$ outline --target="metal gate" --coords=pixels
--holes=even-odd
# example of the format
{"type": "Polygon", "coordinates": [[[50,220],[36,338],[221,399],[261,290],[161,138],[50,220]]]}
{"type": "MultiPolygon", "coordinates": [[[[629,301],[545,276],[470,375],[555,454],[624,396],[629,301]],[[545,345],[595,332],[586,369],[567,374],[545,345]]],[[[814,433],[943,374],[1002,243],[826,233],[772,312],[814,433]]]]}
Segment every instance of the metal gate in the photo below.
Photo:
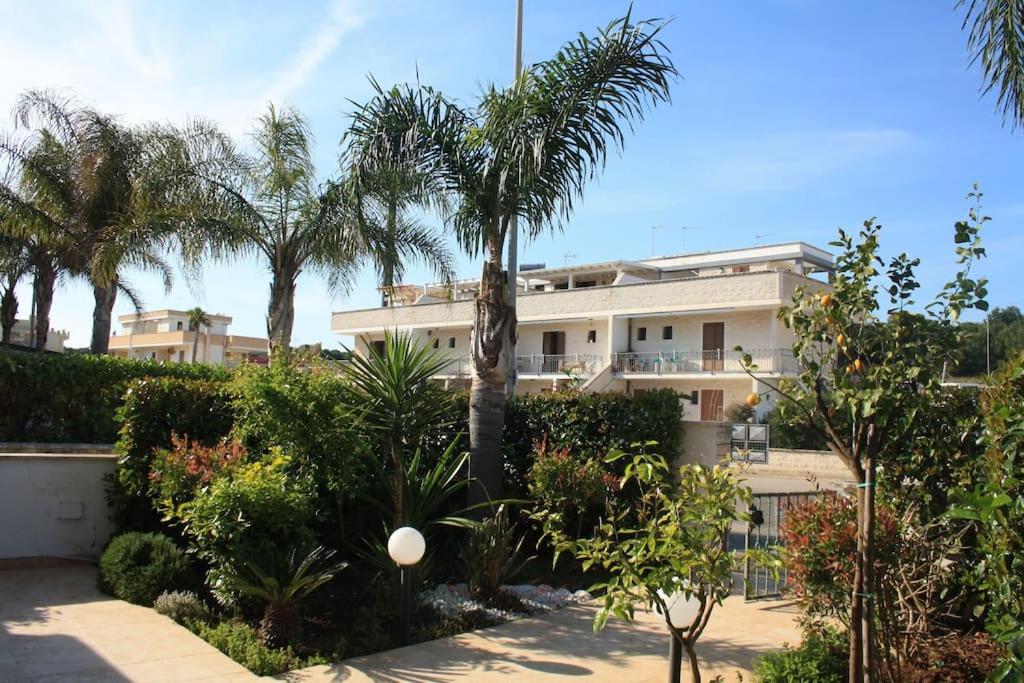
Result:
{"type": "MultiPolygon", "coordinates": [[[[797,493],[760,493],[753,496],[750,512],[753,519],[746,532],[745,549],[768,549],[781,546],[779,530],[788,510],[795,506],[803,504],[819,496],[820,492],[801,492],[797,493]]],[[[781,594],[786,582],[786,570],[781,568],[777,580],[768,568],[756,565],[751,559],[747,559],[744,568],[744,595],[746,600],[751,600],[777,596],[781,594]]]]}

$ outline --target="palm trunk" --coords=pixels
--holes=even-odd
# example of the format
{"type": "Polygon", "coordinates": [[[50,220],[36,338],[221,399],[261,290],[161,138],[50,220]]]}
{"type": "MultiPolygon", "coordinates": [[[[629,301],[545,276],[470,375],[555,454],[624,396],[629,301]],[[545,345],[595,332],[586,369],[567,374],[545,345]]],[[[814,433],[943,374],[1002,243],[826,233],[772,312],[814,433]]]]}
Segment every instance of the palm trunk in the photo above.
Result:
{"type": "Polygon", "coordinates": [[[16,318],[18,306],[14,282],[9,282],[7,287],[0,298],[0,329],[2,333],[0,340],[4,344],[10,344],[13,328],[16,322],[16,318]]]}
{"type": "Polygon", "coordinates": [[[267,322],[271,361],[281,351],[286,351],[290,346],[294,316],[295,273],[281,270],[275,270],[271,286],[267,322]]]}
{"type": "Polygon", "coordinates": [[[112,311],[117,295],[117,281],[115,280],[106,286],[93,285],[94,302],[92,333],[90,348],[90,352],[96,354],[104,354],[108,351],[112,317],[112,311]]]}
{"type": "Polygon", "coordinates": [[[195,365],[197,357],[198,344],[200,333],[200,327],[202,326],[197,326],[194,331],[194,335],[191,354],[191,363],[195,365]]]}
{"type": "Polygon", "coordinates": [[[505,413],[506,394],[505,389],[510,336],[515,328],[515,312],[508,304],[504,273],[501,267],[501,249],[491,249],[491,258],[483,264],[480,291],[476,299],[474,324],[472,332],[472,379],[469,410],[471,458],[470,473],[482,485],[471,488],[471,502],[484,502],[484,493],[492,499],[500,498],[503,484],[503,461],[501,444],[505,413]]]}
{"type": "Polygon", "coordinates": [[[50,311],[52,304],[57,277],[57,272],[52,262],[47,257],[39,260],[34,264],[35,272],[33,283],[33,296],[35,312],[35,332],[34,347],[38,350],[45,350],[50,324],[50,311]]]}

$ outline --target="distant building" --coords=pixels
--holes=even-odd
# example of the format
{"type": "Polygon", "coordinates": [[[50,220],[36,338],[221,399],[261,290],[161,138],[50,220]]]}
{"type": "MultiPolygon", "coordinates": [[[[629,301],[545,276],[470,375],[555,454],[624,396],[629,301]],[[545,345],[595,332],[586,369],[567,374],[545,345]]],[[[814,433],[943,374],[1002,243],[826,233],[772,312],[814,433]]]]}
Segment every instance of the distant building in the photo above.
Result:
{"type": "Polygon", "coordinates": [[[191,362],[194,345],[196,350],[195,362],[233,367],[243,362],[266,363],[268,359],[268,339],[229,334],[228,328],[232,321],[231,316],[208,314],[210,325],[198,331],[189,330],[189,317],[186,311],[165,309],[119,316],[122,331],[111,336],[109,344],[109,353],[116,356],[140,359],[149,359],[166,362],[191,362]]]}
{"type": "MultiPolygon", "coordinates": [[[[830,252],[800,242],[627,261],[622,260],[546,268],[541,265],[524,267],[518,274],[517,393],[552,391],[573,381],[585,392],[617,391],[631,394],[669,386],[690,396],[682,408],[683,420],[721,422],[730,406],[742,403],[750,392],[766,392],[761,381],[773,384],[799,370],[791,351],[793,335],[778,318],[779,308],[790,303],[797,287],[826,288],[835,263],[830,252]],[[752,380],[742,366],[735,346],[741,345],[757,366],[752,380]]],[[[332,332],[356,337],[355,352],[364,356],[371,345],[382,348],[385,329],[407,333],[447,355],[451,362],[437,377],[449,385],[465,384],[470,376],[470,342],[478,280],[465,280],[446,285],[400,285],[384,291],[389,307],[335,312],[332,317],[332,332]]],[[[771,405],[767,400],[755,409],[759,418],[771,405]]]]}
{"type": "MultiPolygon", "coordinates": [[[[32,346],[32,326],[29,320],[18,319],[12,329],[11,340],[11,345],[18,345],[27,347],[32,346]]],[[[64,352],[64,346],[66,341],[70,336],[68,331],[64,330],[56,330],[51,328],[48,333],[45,350],[60,353],[64,352]]]]}

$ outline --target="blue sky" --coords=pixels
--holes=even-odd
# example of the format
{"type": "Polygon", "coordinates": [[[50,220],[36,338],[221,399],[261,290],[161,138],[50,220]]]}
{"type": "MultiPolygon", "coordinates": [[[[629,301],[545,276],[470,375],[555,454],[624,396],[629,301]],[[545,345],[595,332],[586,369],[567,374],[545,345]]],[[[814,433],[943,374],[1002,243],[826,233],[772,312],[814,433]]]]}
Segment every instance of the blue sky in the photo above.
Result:
{"type": "MultiPolygon", "coordinates": [[[[839,227],[856,228],[866,218],[878,216],[885,252],[907,251],[922,259],[923,292],[937,291],[952,270],[951,224],[966,213],[965,193],[980,181],[992,221],[984,235],[990,256],[977,270],[990,278],[990,301],[997,306],[1018,304],[1016,270],[1024,242],[1024,139],[1001,125],[991,99],[978,99],[978,72],[968,68],[960,17],[949,2],[835,2],[804,0],[697,2],[634,1],[634,17],[675,17],[662,33],[682,77],[674,86],[672,104],[653,111],[592,187],[564,232],[525,245],[520,261],[556,264],[649,256],[654,232],[655,252],[672,253],[795,240],[825,246],[839,227]]],[[[368,97],[367,73],[385,84],[420,79],[470,104],[485,83],[511,80],[514,0],[413,0],[273,2],[1,2],[0,6],[0,112],[8,112],[19,91],[29,87],[68,88],[128,121],[214,118],[242,142],[252,119],[271,100],[296,106],[308,116],[316,134],[318,167],[325,176],[335,172],[338,143],[353,101],[368,97]]],[[[200,306],[234,316],[234,332],[262,336],[269,275],[253,262],[209,265],[199,293],[179,279],[168,296],[153,275],[131,274],[148,308],[200,306]]],[[[527,63],[544,59],[579,31],[590,31],[625,11],[627,2],[525,0],[524,52],[527,63]]],[[[331,310],[376,305],[373,274],[367,267],[353,293],[333,297],[315,276],[299,281],[294,342],[340,343],[328,330],[331,310]]],[[[52,325],[72,331],[71,345],[87,345],[92,299],[84,284],[68,282],[57,292],[52,325]]],[[[479,263],[460,257],[462,276],[478,276],[479,263]]],[[[414,267],[406,279],[417,283],[429,277],[414,267]]],[[[28,315],[28,287],[24,287],[21,313],[28,315]]],[[[119,302],[116,313],[131,312],[130,304],[119,302]]]]}

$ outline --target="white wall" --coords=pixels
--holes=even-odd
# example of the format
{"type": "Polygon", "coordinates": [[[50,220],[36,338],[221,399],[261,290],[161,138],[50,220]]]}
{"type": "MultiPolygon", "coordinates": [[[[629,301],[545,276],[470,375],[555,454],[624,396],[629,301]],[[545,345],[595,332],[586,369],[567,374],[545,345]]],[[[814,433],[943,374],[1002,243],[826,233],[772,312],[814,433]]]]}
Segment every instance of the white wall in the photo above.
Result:
{"type": "Polygon", "coordinates": [[[0,453],[0,558],[35,557],[98,557],[114,530],[106,500],[103,477],[114,470],[116,459],[114,455],[65,455],[0,453]]]}

